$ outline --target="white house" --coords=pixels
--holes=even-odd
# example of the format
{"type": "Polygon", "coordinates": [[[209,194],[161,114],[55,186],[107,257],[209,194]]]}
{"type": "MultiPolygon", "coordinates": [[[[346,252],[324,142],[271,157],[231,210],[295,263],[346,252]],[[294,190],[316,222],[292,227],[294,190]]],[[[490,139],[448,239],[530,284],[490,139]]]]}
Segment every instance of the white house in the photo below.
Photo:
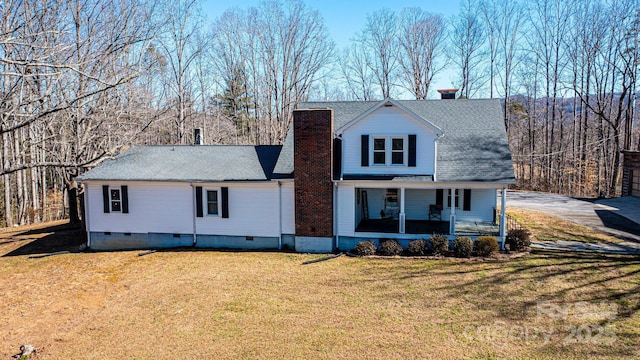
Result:
{"type": "Polygon", "coordinates": [[[400,101],[387,99],[377,102],[342,102],[302,103],[294,113],[294,123],[283,146],[137,146],[79,177],[85,187],[85,209],[89,248],[98,249],[152,248],[187,246],[214,248],[277,249],[287,248],[302,252],[327,252],[352,249],[362,239],[396,238],[405,246],[411,239],[426,238],[435,233],[451,236],[493,234],[504,240],[505,228],[495,224],[500,216],[504,222],[505,199],[503,190],[501,213],[497,214],[497,192],[515,181],[499,100],[424,100],[400,101]]]}

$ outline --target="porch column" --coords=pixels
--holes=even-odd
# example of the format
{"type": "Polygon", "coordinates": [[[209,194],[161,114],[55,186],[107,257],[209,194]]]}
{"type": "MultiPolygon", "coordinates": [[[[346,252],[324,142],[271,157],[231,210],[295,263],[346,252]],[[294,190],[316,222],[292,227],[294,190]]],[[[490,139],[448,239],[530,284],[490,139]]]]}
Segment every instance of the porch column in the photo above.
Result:
{"type": "Polygon", "coordinates": [[[502,250],[504,250],[504,248],[506,237],[506,200],[507,186],[503,185],[501,196],[501,203],[500,226],[501,249],[502,250]]]}
{"type": "Polygon", "coordinates": [[[405,188],[401,186],[400,191],[400,203],[399,224],[399,231],[401,234],[405,233],[405,188]]]}
{"type": "Polygon", "coordinates": [[[450,228],[449,232],[451,235],[455,235],[455,226],[456,216],[455,212],[456,210],[455,197],[455,193],[456,189],[451,187],[450,191],[451,191],[450,197],[448,197],[450,200],[450,228]]]}

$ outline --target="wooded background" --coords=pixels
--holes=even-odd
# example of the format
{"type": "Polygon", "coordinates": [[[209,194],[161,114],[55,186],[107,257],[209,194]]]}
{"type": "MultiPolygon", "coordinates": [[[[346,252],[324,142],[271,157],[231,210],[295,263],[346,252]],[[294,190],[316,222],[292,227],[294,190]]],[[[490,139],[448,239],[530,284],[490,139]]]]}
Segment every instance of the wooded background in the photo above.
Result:
{"type": "Polygon", "coordinates": [[[0,0],[0,82],[1,186],[0,227],[43,221],[69,216],[76,221],[75,207],[77,187],[75,176],[136,144],[191,144],[194,128],[203,128],[205,144],[281,144],[292,119],[292,110],[303,100],[374,100],[388,97],[410,99],[434,97],[433,80],[453,69],[457,78],[451,84],[462,98],[501,98],[504,102],[504,119],[514,158],[518,187],[581,196],[614,196],[620,190],[620,149],[640,149],[640,128],[634,108],[639,59],[640,0],[529,0],[462,0],[458,16],[447,18],[420,8],[409,8],[396,12],[385,8],[369,13],[366,25],[344,50],[336,48],[318,11],[297,0],[265,1],[255,7],[230,9],[217,19],[206,20],[196,0],[87,0],[48,1],[0,0]]]}

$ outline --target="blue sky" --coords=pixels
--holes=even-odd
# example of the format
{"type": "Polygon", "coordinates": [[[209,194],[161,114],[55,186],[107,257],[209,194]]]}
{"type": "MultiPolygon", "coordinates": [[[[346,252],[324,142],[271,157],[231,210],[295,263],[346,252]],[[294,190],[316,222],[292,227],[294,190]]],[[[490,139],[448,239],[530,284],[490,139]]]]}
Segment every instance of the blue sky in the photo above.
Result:
{"type": "MultiPolygon", "coordinates": [[[[446,17],[457,13],[459,9],[459,0],[334,0],[308,0],[303,2],[308,6],[319,11],[324,18],[325,23],[337,46],[341,48],[348,45],[350,39],[364,27],[367,14],[385,7],[396,10],[408,7],[418,6],[430,12],[442,14],[446,17]]],[[[246,8],[257,5],[261,0],[203,0],[202,7],[209,21],[213,21],[226,10],[232,7],[246,8]]]]}
{"type": "MultiPolygon", "coordinates": [[[[447,18],[458,13],[459,9],[459,0],[305,0],[304,3],[309,7],[317,10],[322,14],[327,28],[337,47],[342,48],[349,45],[350,39],[363,29],[366,21],[367,14],[381,9],[385,7],[396,11],[406,7],[419,7],[430,12],[440,14],[447,18]]],[[[261,0],[203,0],[202,8],[210,23],[216,19],[226,10],[233,7],[246,8],[257,5],[261,0]]],[[[452,86],[449,77],[453,76],[450,70],[447,69],[437,77],[435,85],[436,88],[447,88],[452,86]]]]}

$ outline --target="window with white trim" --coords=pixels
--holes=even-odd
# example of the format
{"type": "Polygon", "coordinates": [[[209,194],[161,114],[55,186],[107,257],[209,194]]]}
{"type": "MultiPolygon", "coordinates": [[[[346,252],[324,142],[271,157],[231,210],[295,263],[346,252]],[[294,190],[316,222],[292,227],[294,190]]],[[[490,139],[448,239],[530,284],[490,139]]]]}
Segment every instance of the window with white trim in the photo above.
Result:
{"type": "Polygon", "coordinates": [[[383,137],[379,138],[373,138],[373,163],[377,165],[386,165],[386,138],[383,137]]]}
{"type": "Polygon", "coordinates": [[[207,215],[214,216],[218,216],[219,214],[219,204],[218,191],[216,190],[207,190],[206,193],[206,197],[207,215]]]}
{"type": "Polygon", "coordinates": [[[110,197],[110,204],[111,212],[121,212],[122,210],[122,203],[121,192],[120,188],[111,188],[109,189],[110,197]]]}
{"type": "Polygon", "coordinates": [[[406,154],[407,154],[406,143],[407,145],[406,137],[402,136],[374,136],[372,142],[373,142],[372,151],[373,165],[401,166],[406,165],[407,161],[406,154]]]}
{"type": "Polygon", "coordinates": [[[393,165],[403,165],[404,163],[404,138],[391,138],[392,146],[392,155],[391,159],[393,165]]]}

